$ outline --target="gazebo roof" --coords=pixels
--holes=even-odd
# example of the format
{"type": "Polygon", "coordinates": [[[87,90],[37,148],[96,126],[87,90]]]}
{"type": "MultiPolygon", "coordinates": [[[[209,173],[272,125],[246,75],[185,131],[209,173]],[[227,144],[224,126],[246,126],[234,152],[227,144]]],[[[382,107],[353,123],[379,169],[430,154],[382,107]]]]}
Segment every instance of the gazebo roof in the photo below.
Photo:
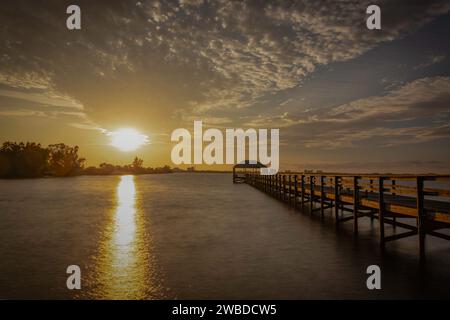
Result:
{"type": "Polygon", "coordinates": [[[266,166],[257,161],[254,161],[246,160],[244,161],[239,163],[234,166],[234,168],[265,168],[266,166]]]}

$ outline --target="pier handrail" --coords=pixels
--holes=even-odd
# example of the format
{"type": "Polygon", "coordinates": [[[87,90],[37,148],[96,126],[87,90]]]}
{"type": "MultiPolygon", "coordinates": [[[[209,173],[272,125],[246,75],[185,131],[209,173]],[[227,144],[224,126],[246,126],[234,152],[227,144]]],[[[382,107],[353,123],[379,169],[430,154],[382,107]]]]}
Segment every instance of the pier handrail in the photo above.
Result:
{"type": "Polygon", "coordinates": [[[294,175],[317,176],[331,176],[348,177],[352,177],[357,176],[363,179],[377,178],[382,177],[386,180],[398,179],[407,180],[414,180],[418,177],[421,177],[425,180],[437,180],[450,181],[450,174],[379,174],[357,173],[349,173],[327,172],[280,172],[277,174],[284,175],[294,175]]]}

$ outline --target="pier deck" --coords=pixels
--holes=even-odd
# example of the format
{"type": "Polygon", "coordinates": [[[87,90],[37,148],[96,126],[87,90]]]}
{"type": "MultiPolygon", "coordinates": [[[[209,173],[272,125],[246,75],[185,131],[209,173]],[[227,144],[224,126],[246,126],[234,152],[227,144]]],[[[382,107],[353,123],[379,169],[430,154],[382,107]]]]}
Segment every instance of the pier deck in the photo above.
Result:
{"type": "Polygon", "coordinates": [[[245,174],[242,181],[266,193],[299,209],[309,208],[309,212],[313,214],[318,211],[322,217],[328,212],[333,212],[336,224],[348,221],[353,221],[354,234],[358,233],[358,219],[365,217],[379,220],[379,232],[380,244],[383,248],[386,242],[418,235],[419,252],[421,259],[425,258],[425,240],[428,235],[450,240],[450,234],[436,231],[442,229],[450,229],[450,191],[448,187],[450,180],[450,176],[438,175],[425,175],[421,176],[405,175],[345,175],[323,174],[289,174],[263,175],[254,172],[245,174]],[[401,227],[409,231],[388,236],[385,235],[385,224],[401,227]],[[411,219],[415,219],[415,223],[411,225],[411,219]]]}

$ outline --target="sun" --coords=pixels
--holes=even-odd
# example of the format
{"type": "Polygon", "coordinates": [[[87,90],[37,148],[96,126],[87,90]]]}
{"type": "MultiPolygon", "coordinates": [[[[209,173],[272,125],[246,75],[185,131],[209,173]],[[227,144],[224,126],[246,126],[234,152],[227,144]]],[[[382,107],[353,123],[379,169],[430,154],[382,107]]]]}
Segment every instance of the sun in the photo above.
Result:
{"type": "Polygon", "coordinates": [[[148,136],[138,132],[137,130],[130,128],[123,128],[109,133],[111,140],[110,144],[119,150],[124,152],[128,152],[136,150],[143,145],[149,142],[148,136]]]}

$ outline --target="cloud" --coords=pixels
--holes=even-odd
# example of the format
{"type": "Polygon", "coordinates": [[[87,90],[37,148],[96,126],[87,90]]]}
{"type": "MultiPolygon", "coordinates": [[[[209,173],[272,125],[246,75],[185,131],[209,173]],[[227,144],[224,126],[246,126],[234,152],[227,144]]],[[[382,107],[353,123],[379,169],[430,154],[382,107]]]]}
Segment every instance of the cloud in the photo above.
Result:
{"type": "Polygon", "coordinates": [[[210,30],[206,33],[189,27],[185,22],[193,23],[193,21],[167,19],[162,22],[162,30],[166,30],[166,26],[191,41],[187,43],[167,39],[168,45],[178,52],[189,51],[188,55],[194,55],[194,59],[199,57],[206,61],[211,69],[220,77],[222,86],[206,91],[204,98],[194,108],[195,112],[204,112],[211,109],[230,108],[245,108],[253,105],[264,95],[296,87],[304,81],[305,77],[315,71],[317,66],[339,61],[345,61],[359,56],[383,42],[391,41],[411,32],[440,14],[446,13],[450,7],[446,2],[420,2],[412,8],[408,6],[409,16],[401,13],[409,4],[405,1],[400,1],[393,6],[387,2],[380,2],[386,16],[383,26],[383,31],[379,33],[369,32],[365,26],[365,9],[371,1],[354,2],[350,1],[304,1],[300,3],[269,3],[264,7],[252,5],[251,2],[237,2],[221,3],[213,7],[217,12],[216,18],[200,28],[210,30]]]}
{"type": "Polygon", "coordinates": [[[0,88],[0,98],[6,98],[10,101],[16,101],[13,106],[2,105],[2,110],[0,110],[0,117],[32,117],[62,119],[68,119],[75,122],[70,122],[69,125],[84,129],[91,129],[102,130],[99,126],[88,117],[84,110],[84,106],[76,99],[68,95],[57,90],[52,80],[52,76],[44,72],[39,73],[35,72],[27,72],[20,74],[10,74],[0,73],[0,85],[4,88],[0,88]]]}
{"type": "MultiPolygon", "coordinates": [[[[393,146],[426,142],[450,137],[450,130],[447,124],[450,116],[450,77],[432,77],[415,80],[382,96],[374,96],[358,100],[345,104],[318,110],[310,110],[304,117],[294,116],[284,122],[293,125],[286,130],[287,136],[286,138],[311,148],[332,149],[358,146],[369,140],[373,146],[393,146]]],[[[263,125],[270,125],[266,121],[263,125]]]]}
{"type": "MultiPolygon", "coordinates": [[[[345,104],[320,108],[307,108],[303,111],[285,112],[279,114],[261,113],[254,116],[241,116],[239,120],[232,121],[229,117],[225,124],[233,123],[244,128],[280,128],[282,142],[294,148],[298,146],[326,150],[345,148],[354,148],[369,144],[375,147],[391,147],[395,146],[422,143],[450,137],[450,130],[447,124],[450,117],[450,77],[442,77],[438,76],[418,79],[402,85],[382,95],[372,96],[352,101],[345,104]]],[[[191,116],[185,119],[191,122],[199,117],[191,116]]],[[[219,123],[212,118],[210,123],[219,123]]]]}
{"type": "Polygon", "coordinates": [[[429,67],[436,64],[440,63],[446,59],[446,55],[430,55],[425,62],[420,64],[413,68],[416,70],[421,69],[423,69],[429,67]]]}
{"type": "Polygon", "coordinates": [[[24,89],[42,89],[40,90],[48,89],[51,85],[51,75],[44,73],[40,74],[34,71],[26,72],[19,74],[14,74],[0,73],[0,84],[8,86],[13,88],[24,89]]]}
{"type": "Polygon", "coordinates": [[[66,108],[70,108],[82,110],[84,106],[74,98],[57,90],[54,83],[52,81],[52,76],[50,73],[43,71],[39,72],[33,71],[22,71],[24,72],[10,73],[0,72],[0,96],[28,101],[45,106],[56,106],[66,108]]]}
{"type": "Polygon", "coordinates": [[[43,105],[77,109],[82,110],[83,107],[78,101],[71,97],[52,90],[43,90],[39,92],[33,92],[10,90],[6,90],[0,89],[0,95],[5,97],[18,99],[25,100],[43,105]]]}
{"type": "Polygon", "coordinates": [[[284,112],[283,114],[279,115],[270,116],[265,116],[260,114],[256,117],[254,117],[248,121],[242,124],[247,127],[268,128],[280,128],[289,127],[297,124],[308,123],[313,120],[312,118],[306,119],[299,117],[290,116],[288,112],[284,112]]]}
{"type": "Polygon", "coordinates": [[[30,110],[24,109],[20,109],[22,110],[0,110],[0,116],[9,117],[48,117],[48,114],[42,111],[30,110]]]}
{"type": "MultiPolygon", "coordinates": [[[[16,21],[6,12],[0,16],[5,25],[11,26],[11,32],[3,34],[5,44],[0,51],[0,67],[14,75],[46,71],[58,89],[70,87],[77,94],[75,81],[97,82],[122,81],[129,74],[138,74],[142,83],[165,82],[179,92],[185,90],[184,105],[170,101],[171,113],[184,108],[188,114],[205,115],[214,110],[254,107],[262,97],[299,86],[319,66],[355,58],[382,43],[400,38],[449,10],[450,4],[446,1],[416,1],[413,6],[409,1],[378,1],[383,13],[383,29],[374,33],[365,27],[366,8],[372,1],[335,0],[290,2],[278,1],[269,2],[251,1],[194,1],[117,1],[105,7],[88,1],[80,1],[80,7],[90,13],[83,16],[83,32],[73,33],[59,27],[64,5],[55,3],[45,7],[29,3],[16,21]],[[183,89],[188,84],[190,91],[183,89]]],[[[80,100],[83,105],[92,104],[92,108],[102,108],[85,98],[80,100]]],[[[23,87],[31,84],[17,82],[23,87]]]]}
{"type": "Polygon", "coordinates": [[[382,118],[391,121],[409,119],[416,117],[435,116],[444,113],[450,112],[450,107],[448,103],[450,100],[450,77],[435,77],[431,78],[424,78],[416,80],[388,93],[386,96],[375,96],[357,100],[350,103],[338,106],[329,111],[327,121],[354,121],[369,118],[382,118]]]}

